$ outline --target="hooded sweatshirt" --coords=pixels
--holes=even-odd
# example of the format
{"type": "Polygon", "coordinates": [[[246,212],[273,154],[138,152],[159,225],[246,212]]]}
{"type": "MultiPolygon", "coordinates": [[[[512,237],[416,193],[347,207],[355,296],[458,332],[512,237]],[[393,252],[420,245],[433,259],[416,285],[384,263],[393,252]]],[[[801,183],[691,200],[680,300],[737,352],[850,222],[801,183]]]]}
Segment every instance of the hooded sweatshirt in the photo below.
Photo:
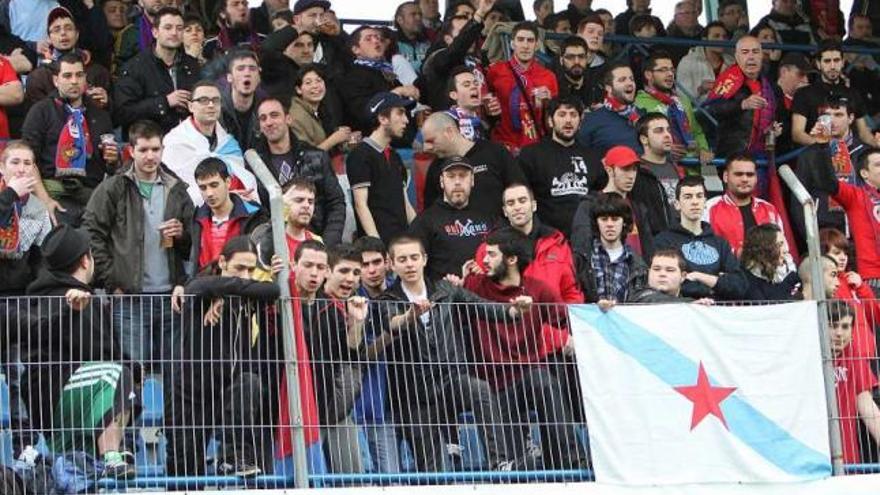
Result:
{"type": "Polygon", "coordinates": [[[699,282],[687,280],[682,284],[681,296],[697,298],[710,297],[725,300],[740,300],[744,298],[749,286],[745,274],[727,241],[713,233],[710,224],[701,221],[701,234],[695,234],[678,224],[655,237],[654,244],[656,249],[676,249],[681,253],[687,264],[687,272],[698,272],[719,276],[717,283],[713,289],[699,282]]]}

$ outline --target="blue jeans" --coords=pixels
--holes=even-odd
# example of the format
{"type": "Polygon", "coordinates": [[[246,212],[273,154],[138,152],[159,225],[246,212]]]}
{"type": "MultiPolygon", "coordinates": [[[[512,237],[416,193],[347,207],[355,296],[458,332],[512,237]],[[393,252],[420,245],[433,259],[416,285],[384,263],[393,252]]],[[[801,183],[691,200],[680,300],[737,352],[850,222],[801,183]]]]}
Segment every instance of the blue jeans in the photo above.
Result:
{"type": "Polygon", "coordinates": [[[367,472],[387,474],[396,474],[400,472],[399,449],[399,443],[394,426],[383,424],[370,424],[361,426],[365,436],[370,459],[367,472]]]}
{"type": "Polygon", "coordinates": [[[167,369],[173,359],[179,359],[181,346],[180,315],[172,311],[170,294],[156,294],[158,295],[115,296],[113,300],[113,323],[124,359],[145,364],[156,371],[167,369]]]}

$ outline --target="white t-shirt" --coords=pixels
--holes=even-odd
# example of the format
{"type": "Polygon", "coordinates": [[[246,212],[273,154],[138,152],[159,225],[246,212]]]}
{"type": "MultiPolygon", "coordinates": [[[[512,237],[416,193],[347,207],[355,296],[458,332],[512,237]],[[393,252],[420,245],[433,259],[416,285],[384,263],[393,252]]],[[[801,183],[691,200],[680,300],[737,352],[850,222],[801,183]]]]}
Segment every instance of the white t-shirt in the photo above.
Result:
{"type": "MultiPolygon", "coordinates": [[[[427,300],[428,298],[426,285],[423,284],[422,292],[418,293],[414,293],[410,292],[404,284],[401,284],[403,291],[407,298],[410,302],[414,302],[420,300],[427,300]]],[[[430,323],[430,311],[428,311],[419,316],[424,326],[428,326],[430,323]]]]}

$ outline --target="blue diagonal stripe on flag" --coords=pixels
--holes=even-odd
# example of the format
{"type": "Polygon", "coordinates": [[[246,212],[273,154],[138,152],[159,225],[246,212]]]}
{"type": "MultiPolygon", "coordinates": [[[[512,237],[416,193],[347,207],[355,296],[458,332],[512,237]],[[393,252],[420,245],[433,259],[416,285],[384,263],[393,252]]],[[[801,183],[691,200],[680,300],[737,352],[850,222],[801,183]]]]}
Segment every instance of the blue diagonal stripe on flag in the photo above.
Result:
{"type": "MultiPolygon", "coordinates": [[[[813,477],[831,476],[831,466],[829,458],[795,438],[769,418],[734,393],[720,405],[731,433],[754,451],[785,472],[793,475],[813,477]]],[[[649,331],[628,320],[615,311],[605,313],[593,305],[570,306],[571,316],[587,323],[598,332],[606,342],[633,358],[648,371],[672,387],[693,383],[698,371],[698,364],[649,331]]],[[[719,385],[710,375],[710,384],[719,385]]]]}

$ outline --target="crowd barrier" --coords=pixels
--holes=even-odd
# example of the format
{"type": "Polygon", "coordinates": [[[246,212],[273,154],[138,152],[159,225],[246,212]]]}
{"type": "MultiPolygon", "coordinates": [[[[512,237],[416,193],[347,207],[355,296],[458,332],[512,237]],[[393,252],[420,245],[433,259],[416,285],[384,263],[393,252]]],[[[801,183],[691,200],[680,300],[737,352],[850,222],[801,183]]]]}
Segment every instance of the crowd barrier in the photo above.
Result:
{"type": "MultiPolygon", "coordinates": [[[[593,479],[587,429],[575,360],[565,345],[569,337],[568,308],[563,305],[535,305],[524,318],[512,318],[506,304],[434,304],[428,322],[390,330],[391,319],[408,311],[409,304],[371,300],[363,322],[340,301],[287,299],[264,302],[215,294],[201,299],[188,295],[177,312],[168,296],[94,296],[83,309],[74,310],[65,298],[21,298],[1,300],[0,446],[2,463],[18,470],[28,467],[17,456],[30,444],[52,465],[58,483],[85,483],[94,491],[293,487],[293,431],[301,431],[308,448],[308,481],[312,487],[589,481],[593,479]],[[282,305],[291,306],[299,360],[285,358],[279,314],[282,305]],[[129,452],[134,471],[126,476],[103,475],[101,461],[107,451],[129,452]],[[285,364],[298,369],[302,416],[287,415],[285,364]],[[142,328],[143,340],[131,338],[142,328]]],[[[873,329],[880,314],[880,300],[848,301],[856,315],[851,358],[876,376],[880,363],[873,329]]],[[[857,443],[845,446],[848,473],[880,473],[877,444],[859,417],[830,418],[857,430],[843,436],[857,443]]]]}

